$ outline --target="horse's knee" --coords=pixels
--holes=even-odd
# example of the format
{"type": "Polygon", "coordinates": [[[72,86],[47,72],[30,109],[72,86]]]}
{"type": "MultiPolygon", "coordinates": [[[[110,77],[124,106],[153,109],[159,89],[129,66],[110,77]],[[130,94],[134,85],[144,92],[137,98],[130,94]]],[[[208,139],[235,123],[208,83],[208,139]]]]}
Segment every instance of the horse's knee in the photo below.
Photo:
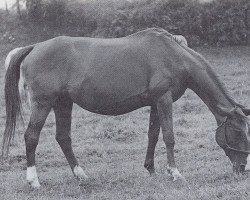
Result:
{"type": "Polygon", "coordinates": [[[29,135],[26,135],[24,136],[25,140],[26,149],[27,165],[28,167],[36,165],[35,164],[35,154],[36,148],[38,144],[38,139],[33,138],[28,136],[29,135]]]}
{"type": "Polygon", "coordinates": [[[64,142],[68,143],[71,143],[71,137],[68,136],[64,137],[63,137],[56,135],[56,137],[55,137],[57,142],[60,143],[66,143],[64,142]]]}
{"type": "Polygon", "coordinates": [[[156,145],[158,141],[159,138],[158,135],[148,134],[148,137],[149,141],[152,145],[156,145]]]}
{"type": "Polygon", "coordinates": [[[174,136],[172,132],[171,134],[163,134],[163,140],[166,146],[166,147],[173,148],[174,148],[175,144],[174,136]]]}
{"type": "Polygon", "coordinates": [[[70,137],[64,137],[56,136],[56,140],[61,147],[61,148],[65,149],[66,148],[71,148],[72,141],[70,137]]]}
{"type": "Polygon", "coordinates": [[[175,141],[166,141],[165,143],[167,148],[172,149],[173,149],[175,145],[175,141]]]}
{"type": "Polygon", "coordinates": [[[163,138],[165,144],[167,148],[174,148],[175,144],[175,141],[176,140],[172,139],[167,138],[169,139],[163,138]]]}
{"type": "Polygon", "coordinates": [[[155,128],[156,129],[150,128],[148,132],[148,138],[151,143],[155,145],[157,144],[159,138],[159,134],[160,130],[161,129],[155,128]]]}
{"type": "Polygon", "coordinates": [[[26,151],[30,152],[35,150],[38,144],[38,140],[37,138],[33,138],[28,135],[24,135],[25,142],[26,146],[26,151]]]}

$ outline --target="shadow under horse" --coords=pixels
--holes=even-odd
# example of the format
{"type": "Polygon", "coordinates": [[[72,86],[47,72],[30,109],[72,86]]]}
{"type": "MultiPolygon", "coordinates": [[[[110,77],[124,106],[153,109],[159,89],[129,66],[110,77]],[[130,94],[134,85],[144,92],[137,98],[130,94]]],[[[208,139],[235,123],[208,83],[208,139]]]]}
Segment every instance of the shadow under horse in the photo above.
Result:
{"type": "Polygon", "coordinates": [[[24,136],[25,138],[27,162],[27,180],[34,187],[40,187],[35,165],[35,151],[38,143],[40,132],[51,109],[54,110],[56,121],[56,139],[66,157],[75,176],[81,179],[88,178],[79,165],[72,149],[71,138],[71,119],[73,102],[91,112],[106,115],[120,115],[145,106],[151,106],[150,118],[148,134],[148,145],[144,167],[152,174],[155,173],[154,162],[154,153],[161,128],[166,147],[168,167],[167,171],[172,175],[174,180],[183,178],[176,166],[174,156],[174,147],[175,143],[173,129],[172,104],[181,97],[187,88],[193,90],[203,101],[214,115],[218,125],[216,132],[216,141],[223,149],[233,165],[233,171],[242,172],[249,168],[250,138],[249,126],[246,116],[250,114],[250,110],[235,102],[229,95],[211,68],[208,62],[199,54],[185,45],[178,43],[171,34],[163,29],[151,28],[122,38],[108,39],[81,37],[69,37],[63,36],[32,45],[15,49],[10,52],[6,60],[7,69],[5,87],[6,111],[6,125],[3,140],[2,157],[8,155],[10,143],[14,136],[17,116],[21,113],[21,103],[18,85],[21,74],[30,97],[31,109],[30,121],[24,136]]]}

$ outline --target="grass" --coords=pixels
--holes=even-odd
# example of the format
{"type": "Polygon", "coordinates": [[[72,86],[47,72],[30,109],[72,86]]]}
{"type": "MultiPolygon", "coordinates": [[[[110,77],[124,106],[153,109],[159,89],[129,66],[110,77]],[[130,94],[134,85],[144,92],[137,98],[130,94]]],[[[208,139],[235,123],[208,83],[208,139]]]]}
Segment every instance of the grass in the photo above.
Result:
{"type": "MultiPolygon", "coordinates": [[[[165,173],[166,167],[166,156],[164,144],[160,138],[157,146],[155,163],[157,173],[157,177],[150,177],[143,167],[147,143],[147,134],[149,115],[149,108],[144,108],[125,115],[114,117],[103,116],[87,112],[75,106],[73,113],[72,133],[73,147],[81,165],[90,178],[87,182],[79,182],[74,178],[65,158],[55,140],[55,123],[53,113],[50,114],[42,131],[37,151],[37,169],[42,187],[39,191],[31,189],[25,180],[26,171],[25,149],[23,135],[24,130],[21,126],[17,131],[16,140],[12,146],[9,160],[0,166],[0,200],[21,199],[82,199],[147,200],[159,200],[206,199],[239,200],[249,199],[250,184],[249,174],[239,175],[233,174],[231,163],[216,143],[214,138],[216,126],[215,119],[201,100],[192,91],[187,91],[182,98],[174,104],[174,128],[176,139],[175,155],[178,168],[185,177],[188,183],[188,187],[180,182],[172,182],[170,177],[165,173]]],[[[250,90],[250,47],[233,47],[217,48],[208,47],[195,49],[204,55],[212,64],[229,91],[238,102],[249,106],[250,90]]],[[[5,111],[3,93],[1,93],[0,106],[0,133],[4,131],[5,117],[5,111]]],[[[3,66],[4,59],[11,46],[0,45],[0,65],[3,66]]],[[[0,91],[3,91],[4,81],[4,68],[2,66],[0,76],[0,91]]],[[[25,119],[28,119],[28,111],[26,111],[25,119]]]]}

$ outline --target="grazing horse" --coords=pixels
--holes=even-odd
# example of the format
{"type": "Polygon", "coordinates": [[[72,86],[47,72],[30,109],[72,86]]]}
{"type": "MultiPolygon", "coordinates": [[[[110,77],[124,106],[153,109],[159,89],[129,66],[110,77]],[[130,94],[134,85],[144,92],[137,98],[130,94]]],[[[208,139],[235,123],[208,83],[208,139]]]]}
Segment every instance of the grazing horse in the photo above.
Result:
{"type": "Polygon", "coordinates": [[[63,36],[54,38],[50,40],[13,50],[8,57],[5,87],[6,110],[7,114],[5,130],[3,139],[2,156],[8,155],[10,142],[14,136],[17,115],[21,114],[21,106],[18,85],[20,73],[29,93],[31,106],[31,114],[29,123],[24,136],[26,145],[27,167],[27,180],[34,187],[40,187],[35,165],[35,151],[38,143],[40,132],[51,109],[54,110],[56,121],[56,138],[75,176],[81,179],[88,178],[79,165],[72,149],[71,138],[71,118],[73,102],[91,112],[106,115],[120,115],[145,106],[151,106],[148,136],[148,146],[144,165],[151,175],[155,172],[154,163],[154,154],[161,127],[166,149],[168,166],[167,170],[172,176],[174,180],[183,178],[176,166],[174,156],[174,139],[172,113],[172,103],[181,97],[187,88],[193,90],[203,101],[214,115],[218,125],[216,132],[216,141],[230,159],[236,172],[242,172],[249,167],[250,137],[249,125],[246,116],[250,114],[250,110],[235,102],[228,94],[221,83],[212,70],[208,62],[200,55],[185,45],[180,45],[177,40],[173,40],[173,36],[163,29],[151,28],[122,38],[108,39],[81,37],[69,37],[63,36]]]}

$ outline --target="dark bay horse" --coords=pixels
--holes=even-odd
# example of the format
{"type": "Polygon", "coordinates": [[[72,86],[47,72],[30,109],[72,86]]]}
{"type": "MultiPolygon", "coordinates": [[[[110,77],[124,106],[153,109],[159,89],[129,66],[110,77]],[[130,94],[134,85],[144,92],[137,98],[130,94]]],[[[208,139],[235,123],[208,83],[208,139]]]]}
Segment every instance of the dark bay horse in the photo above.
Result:
{"type": "Polygon", "coordinates": [[[173,36],[163,29],[151,28],[122,38],[110,39],[75,37],[59,37],[43,42],[13,50],[6,59],[7,68],[5,88],[6,108],[7,113],[6,124],[3,140],[2,155],[8,154],[10,142],[14,135],[17,117],[21,111],[20,95],[18,89],[20,72],[29,93],[31,105],[31,114],[29,123],[24,136],[25,138],[27,162],[27,180],[34,187],[40,187],[35,165],[35,151],[38,143],[40,132],[51,109],[54,110],[56,121],[56,139],[66,157],[75,176],[79,178],[87,178],[74,155],[71,143],[71,117],[73,102],[91,112],[106,115],[120,115],[145,106],[151,106],[148,136],[148,147],[144,166],[152,175],[155,171],[154,166],[154,153],[161,128],[166,147],[168,164],[168,172],[176,179],[183,178],[176,167],[174,156],[174,139],[172,113],[172,103],[181,97],[187,88],[192,89],[203,101],[214,115],[218,125],[216,133],[216,141],[222,147],[232,163],[234,171],[239,172],[249,168],[248,160],[250,151],[250,131],[246,116],[250,114],[250,110],[235,102],[228,94],[212,70],[208,62],[199,54],[188,47],[173,40],[173,36]]]}

